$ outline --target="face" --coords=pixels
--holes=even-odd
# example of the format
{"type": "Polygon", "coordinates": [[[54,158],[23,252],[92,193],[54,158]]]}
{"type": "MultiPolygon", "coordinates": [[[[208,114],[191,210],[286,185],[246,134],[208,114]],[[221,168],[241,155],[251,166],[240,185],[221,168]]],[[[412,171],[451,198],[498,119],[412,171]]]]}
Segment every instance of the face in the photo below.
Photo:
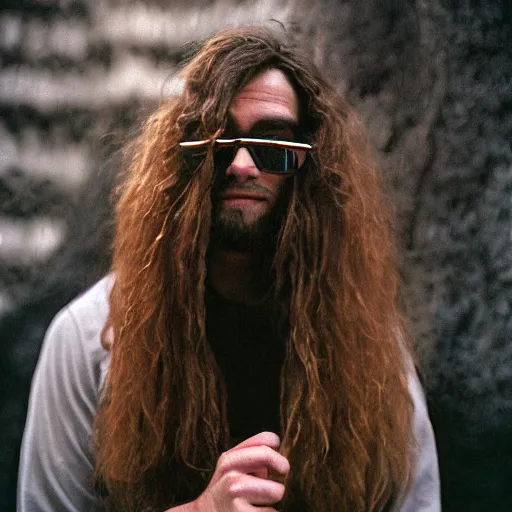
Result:
{"type": "MultiPolygon", "coordinates": [[[[213,198],[213,235],[221,233],[224,240],[239,246],[234,248],[243,249],[250,239],[258,239],[275,226],[282,214],[289,177],[265,172],[257,168],[247,149],[242,147],[237,151],[233,160],[226,169],[216,169],[217,186],[213,198]]],[[[235,97],[230,107],[227,127],[222,136],[228,138],[241,137],[268,138],[295,141],[299,118],[299,104],[296,92],[284,73],[277,69],[270,69],[260,73],[243,87],[235,97]]]]}

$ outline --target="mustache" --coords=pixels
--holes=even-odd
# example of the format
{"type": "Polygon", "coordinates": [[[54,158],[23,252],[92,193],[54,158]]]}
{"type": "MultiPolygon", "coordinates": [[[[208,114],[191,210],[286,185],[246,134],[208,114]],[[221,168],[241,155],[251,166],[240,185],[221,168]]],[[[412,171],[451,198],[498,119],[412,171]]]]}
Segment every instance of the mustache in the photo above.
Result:
{"type": "Polygon", "coordinates": [[[250,183],[238,181],[231,181],[225,180],[224,182],[220,183],[218,188],[218,192],[221,193],[232,190],[241,191],[253,191],[262,193],[262,192],[266,195],[273,196],[274,194],[271,190],[264,186],[260,184],[250,183]]]}

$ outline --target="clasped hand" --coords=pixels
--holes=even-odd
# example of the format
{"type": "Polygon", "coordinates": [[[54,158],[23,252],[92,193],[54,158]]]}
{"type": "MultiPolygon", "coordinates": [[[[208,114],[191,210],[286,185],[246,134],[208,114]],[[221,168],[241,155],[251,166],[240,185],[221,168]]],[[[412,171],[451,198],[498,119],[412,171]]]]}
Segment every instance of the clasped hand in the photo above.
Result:
{"type": "Polygon", "coordinates": [[[286,488],[283,483],[269,479],[269,473],[278,475],[284,478],[288,473],[290,468],[288,460],[276,451],[280,444],[280,439],[276,434],[269,432],[262,432],[244,441],[221,455],[218,460],[214,474],[208,486],[194,503],[194,507],[197,512],[276,512],[274,507],[283,497],[286,488]]]}

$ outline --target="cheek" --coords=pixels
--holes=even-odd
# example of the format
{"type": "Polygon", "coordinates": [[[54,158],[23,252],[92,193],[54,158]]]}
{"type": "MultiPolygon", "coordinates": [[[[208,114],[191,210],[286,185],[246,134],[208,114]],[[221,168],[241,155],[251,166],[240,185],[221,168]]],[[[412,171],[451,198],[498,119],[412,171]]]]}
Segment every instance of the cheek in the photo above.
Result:
{"type": "Polygon", "coordinates": [[[274,198],[276,198],[283,187],[285,182],[287,181],[287,177],[266,173],[264,177],[264,183],[261,183],[269,189],[274,193],[274,198]]]}

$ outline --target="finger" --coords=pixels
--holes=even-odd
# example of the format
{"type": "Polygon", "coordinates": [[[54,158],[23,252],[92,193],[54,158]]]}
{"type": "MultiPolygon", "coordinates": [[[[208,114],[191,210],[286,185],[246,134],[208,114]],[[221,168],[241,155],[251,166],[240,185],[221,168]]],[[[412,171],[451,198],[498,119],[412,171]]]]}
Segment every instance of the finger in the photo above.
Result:
{"type": "Polygon", "coordinates": [[[274,505],[281,501],[284,495],[285,489],[284,485],[270,480],[265,480],[249,475],[245,475],[238,478],[230,484],[229,489],[230,494],[233,498],[233,502],[239,500],[244,500],[253,505],[274,505]]]}
{"type": "Polygon", "coordinates": [[[280,444],[280,438],[275,433],[271,432],[261,432],[243,441],[229,450],[230,451],[248,447],[255,446],[264,445],[275,449],[279,448],[280,444]]]}
{"type": "Polygon", "coordinates": [[[267,467],[263,467],[265,468],[258,468],[256,469],[252,472],[250,474],[259,478],[264,479],[268,479],[269,477],[269,471],[267,467]]]}
{"type": "Polygon", "coordinates": [[[224,473],[231,471],[243,473],[254,473],[266,468],[281,475],[287,475],[290,468],[288,460],[276,451],[267,446],[256,446],[227,452],[220,456],[217,467],[220,471],[224,473]]]}

